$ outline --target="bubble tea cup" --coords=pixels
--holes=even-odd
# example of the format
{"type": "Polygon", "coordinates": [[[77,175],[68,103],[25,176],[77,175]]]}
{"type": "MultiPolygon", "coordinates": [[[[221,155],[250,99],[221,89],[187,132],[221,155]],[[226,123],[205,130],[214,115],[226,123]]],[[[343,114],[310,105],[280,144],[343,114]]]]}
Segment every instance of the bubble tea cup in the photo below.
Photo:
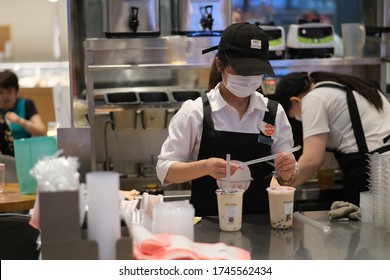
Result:
{"type": "Polygon", "coordinates": [[[241,229],[242,221],[242,213],[243,197],[244,191],[241,190],[225,191],[219,189],[215,191],[217,196],[218,205],[219,225],[221,230],[226,231],[237,231],[241,229]]]}
{"type": "Polygon", "coordinates": [[[275,229],[287,229],[292,228],[293,220],[293,216],[294,196],[295,188],[286,186],[277,186],[275,187],[271,187],[267,188],[269,200],[269,204],[270,216],[271,227],[275,229]]]}

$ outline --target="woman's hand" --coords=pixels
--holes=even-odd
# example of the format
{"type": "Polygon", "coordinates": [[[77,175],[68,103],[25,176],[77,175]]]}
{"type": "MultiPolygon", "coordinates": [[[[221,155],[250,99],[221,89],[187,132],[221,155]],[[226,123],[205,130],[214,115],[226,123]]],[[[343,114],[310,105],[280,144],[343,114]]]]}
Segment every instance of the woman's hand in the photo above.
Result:
{"type": "Polygon", "coordinates": [[[297,174],[296,173],[296,161],[294,156],[290,153],[279,152],[275,161],[275,169],[277,170],[278,174],[278,181],[281,183],[285,183],[289,185],[293,183],[297,174]]]}
{"type": "MultiPolygon", "coordinates": [[[[225,160],[221,158],[208,158],[207,161],[206,166],[207,164],[207,170],[209,175],[216,179],[223,178],[227,176],[226,169],[226,164],[227,164],[226,160],[225,160]]],[[[233,175],[239,167],[240,166],[234,163],[230,163],[230,175],[233,175]]]]}
{"type": "Polygon", "coordinates": [[[12,112],[7,112],[5,116],[5,118],[8,122],[13,123],[20,124],[20,120],[21,118],[16,113],[12,112]]]}

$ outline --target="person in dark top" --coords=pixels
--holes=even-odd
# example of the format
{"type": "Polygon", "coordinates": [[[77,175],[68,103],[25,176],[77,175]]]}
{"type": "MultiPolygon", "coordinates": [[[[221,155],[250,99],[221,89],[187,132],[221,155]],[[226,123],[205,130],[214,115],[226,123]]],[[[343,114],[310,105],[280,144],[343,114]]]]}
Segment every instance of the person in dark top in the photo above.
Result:
{"type": "Polygon", "coordinates": [[[4,119],[2,115],[0,115],[0,154],[11,155],[9,156],[14,156],[13,136],[8,125],[4,119]]]}
{"type": "Polygon", "coordinates": [[[18,97],[19,85],[17,75],[10,70],[6,70],[0,73],[0,113],[2,117],[9,125],[14,139],[27,138],[33,136],[42,136],[46,135],[47,131],[46,127],[37,111],[34,103],[32,100],[18,97]]]}

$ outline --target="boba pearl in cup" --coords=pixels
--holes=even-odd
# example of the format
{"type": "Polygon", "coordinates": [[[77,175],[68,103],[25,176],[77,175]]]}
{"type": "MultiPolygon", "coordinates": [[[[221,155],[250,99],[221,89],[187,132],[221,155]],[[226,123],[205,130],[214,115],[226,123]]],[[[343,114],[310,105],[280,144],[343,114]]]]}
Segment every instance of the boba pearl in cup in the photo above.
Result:
{"type": "Polygon", "coordinates": [[[218,205],[219,225],[221,230],[226,231],[237,231],[241,229],[242,219],[242,213],[243,197],[244,191],[242,190],[222,191],[224,190],[217,189],[216,192],[217,197],[218,205]]]}
{"type": "Polygon", "coordinates": [[[287,229],[292,228],[293,220],[293,216],[294,196],[295,188],[286,186],[277,186],[273,187],[269,187],[267,188],[269,200],[270,220],[272,228],[277,229],[287,229]]]}

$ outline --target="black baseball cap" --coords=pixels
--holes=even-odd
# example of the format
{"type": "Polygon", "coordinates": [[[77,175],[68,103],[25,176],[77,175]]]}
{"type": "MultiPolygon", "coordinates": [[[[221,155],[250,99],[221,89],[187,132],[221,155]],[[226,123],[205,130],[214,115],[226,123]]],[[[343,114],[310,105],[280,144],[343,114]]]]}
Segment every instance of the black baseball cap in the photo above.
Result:
{"type": "Polygon", "coordinates": [[[248,23],[234,23],[226,28],[222,33],[219,45],[203,50],[201,54],[204,54],[214,50],[218,50],[218,52],[224,53],[229,63],[235,71],[240,75],[245,76],[265,74],[274,76],[275,75],[272,67],[268,60],[268,55],[269,43],[267,34],[258,26],[248,23]]]}

